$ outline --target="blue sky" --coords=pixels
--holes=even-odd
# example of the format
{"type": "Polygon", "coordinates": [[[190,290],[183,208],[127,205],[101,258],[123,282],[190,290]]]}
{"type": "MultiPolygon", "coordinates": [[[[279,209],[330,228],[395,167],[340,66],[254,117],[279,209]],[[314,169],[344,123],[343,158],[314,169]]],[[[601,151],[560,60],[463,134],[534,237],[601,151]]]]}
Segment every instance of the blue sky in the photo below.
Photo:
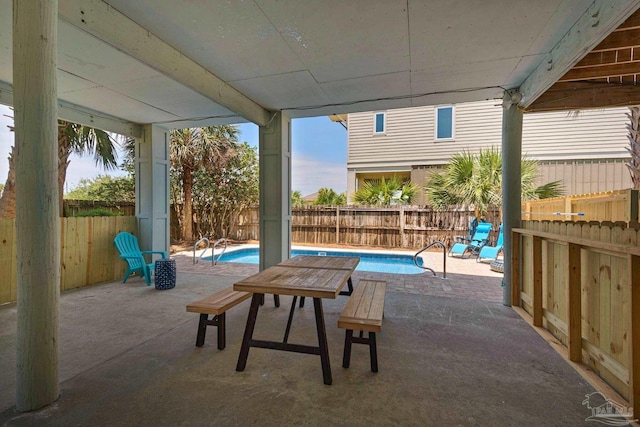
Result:
{"type": "MultiPolygon", "coordinates": [[[[347,132],[340,124],[332,122],[325,116],[292,120],[292,190],[300,190],[303,196],[314,192],[323,187],[329,187],[340,193],[346,190],[346,160],[347,132]]],[[[72,156],[67,175],[66,189],[71,189],[83,178],[93,178],[100,174],[123,175],[120,171],[106,172],[96,167],[92,158],[72,156]]],[[[5,115],[12,116],[12,111],[7,107],[0,105],[0,183],[5,183],[8,171],[8,154],[13,143],[13,135],[6,127],[14,122],[5,115]]],[[[240,124],[240,141],[245,141],[253,146],[258,147],[258,127],[253,124],[240,124]]]]}

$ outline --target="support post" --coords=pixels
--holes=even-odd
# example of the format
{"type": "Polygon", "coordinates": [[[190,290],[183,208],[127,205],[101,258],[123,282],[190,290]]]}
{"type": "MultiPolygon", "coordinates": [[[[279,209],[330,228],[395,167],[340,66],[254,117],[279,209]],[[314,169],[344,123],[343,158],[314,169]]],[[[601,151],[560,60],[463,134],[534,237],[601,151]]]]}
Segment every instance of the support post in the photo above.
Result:
{"type": "Polygon", "coordinates": [[[259,266],[261,271],[290,257],[291,235],[291,205],[290,201],[291,183],[291,122],[289,117],[281,112],[275,112],[272,120],[265,126],[259,127],[259,163],[260,185],[260,255],[259,266]]]}
{"type": "MultiPolygon", "coordinates": [[[[521,221],[521,164],[522,130],[523,116],[516,106],[522,97],[517,90],[505,91],[503,103],[502,150],[502,198],[503,232],[505,236],[512,236],[512,229],[520,227],[521,221]]],[[[512,256],[513,242],[508,237],[504,242],[504,264],[503,305],[511,306],[511,292],[512,256]]]]}
{"type": "Polygon", "coordinates": [[[169,157],[170,137],[168,130],[156,125],[146,125],[143,130],[143,138],[136,140],[135,162],[136,212],[138,231],[138,236],[142,250],[164,251],[169,253],[170,245],[170,214],[169,191],[169,175],[170,161],[169,157]]]}
{"type": "Polygon", "coordinates": [[[58,194],[57,87],[56,75],[58,4],[56,0],[13,1],[13,77],[14,91],[16,195],[17,267],[17,305],[18,309],[16,346],[17,370],[16,407],[18,411],[32,411],[54,402],[59,396],[58,354],[60,263],[60,224],[58,194]]]}

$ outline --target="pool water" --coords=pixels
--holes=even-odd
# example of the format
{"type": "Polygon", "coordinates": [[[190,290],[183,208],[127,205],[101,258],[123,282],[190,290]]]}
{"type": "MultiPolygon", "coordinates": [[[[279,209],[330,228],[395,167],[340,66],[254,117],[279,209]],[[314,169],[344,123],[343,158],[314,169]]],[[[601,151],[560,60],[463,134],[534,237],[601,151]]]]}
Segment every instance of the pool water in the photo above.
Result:
{"type": "MultiPolygon", "coordinates": [[[[363,271],[402,274],[418,274],[423,272],[424,270],[415,266],[412,255],[379,254],[373,253],[325,251],[292,249],[292,258],[299,255],[332,256],[356,256],[361,259],[356,269],[358,271],[363,271]]],[[[219,260],[219,262],[229,262],[255,264],[259,263],[259,248],[246,248],[229,252],[225,252],[219,260]]],[[[211,260],[211,257],[206,257],[202,260],[211,260]]],[[[417,263],[422,264],[421,258],[419,258],[417,263]]]]}

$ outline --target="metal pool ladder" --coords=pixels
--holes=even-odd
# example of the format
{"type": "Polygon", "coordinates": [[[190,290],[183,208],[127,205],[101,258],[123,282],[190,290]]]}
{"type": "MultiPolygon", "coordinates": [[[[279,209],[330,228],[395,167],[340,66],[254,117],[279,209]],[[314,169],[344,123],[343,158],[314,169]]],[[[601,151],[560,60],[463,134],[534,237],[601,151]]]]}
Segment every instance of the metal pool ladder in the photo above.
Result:
{"type": "Polygon", "coordinates": [[[193,255],[193,265],[197,264],[207,252],[207,250],[211,249],[212,253],[211,257],[212,261],[212,266],[216,265],[219,260],[227,249],[227,238],[220,238],[211,246],[210,242],[208,238],[204,237],[199,240],[194,244],[193,255]],[[201,242],[206,242],[207,246],[203,250],[199,256],[196,256],[197,247],[201,242]],[[217,256],[216,260],[215,251],[216,247],[223,243],[224,245],[222,252],[217,256]]]}
{"type": "Polygon", "coordinates": [[[420,250],[413,256],[414,264],[418,267],[432,272],[435,277],[436,274],[434,270],[428,267],[424,266],[418,264],[418,258],[417,260],[418,255],[433,246],[440,246],[443,250],[443,278],[446,278],[446,255],[447,249],[444,243],[440,241],[435,241],[426,246],[420,250]]]}

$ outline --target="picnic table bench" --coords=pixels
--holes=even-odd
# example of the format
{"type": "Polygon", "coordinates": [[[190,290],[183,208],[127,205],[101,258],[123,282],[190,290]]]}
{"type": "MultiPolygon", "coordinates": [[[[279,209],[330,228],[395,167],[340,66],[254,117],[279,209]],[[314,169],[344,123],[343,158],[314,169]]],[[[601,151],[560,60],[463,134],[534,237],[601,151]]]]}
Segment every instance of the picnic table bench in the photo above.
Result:
{"type": "Polygon", "coordinates": [[[225,321],[226,311],[243,301],[251,297],[251,292],[235,291],[232,287],[229,287],[213,294],[201,300],[196,301],[186,306],[187,312],[200,313],[200,318],[197,335],[196,346],[201,348],[204,344],[206,333],[206,329],[208,325],[217,327],[217,346],[219,350],[223,350],[226,344],[225,321]],[[210,320],[209,315],[214,315],[210,320]]]}
{"type": "Polygon", "coordinates": [[[373,280],[363,280],[359,281],[352,294],[346,304],[338,321],[338,327],[346,329],[343,359],[343,368],[349,368],[351,355],[351,347],[353,343],[369,345],[370,350],[371,368],[371,372],[378,372],[376,338],[375,334],[381,330],[384,308],[384,303],[386,291],[386,282],[373,280]],[[360,331],[359,336],[354,337],[353,333],[354,329],[360,331]],[[368,331],[368,338],[363,337],[363,331],[368,331]]]}

